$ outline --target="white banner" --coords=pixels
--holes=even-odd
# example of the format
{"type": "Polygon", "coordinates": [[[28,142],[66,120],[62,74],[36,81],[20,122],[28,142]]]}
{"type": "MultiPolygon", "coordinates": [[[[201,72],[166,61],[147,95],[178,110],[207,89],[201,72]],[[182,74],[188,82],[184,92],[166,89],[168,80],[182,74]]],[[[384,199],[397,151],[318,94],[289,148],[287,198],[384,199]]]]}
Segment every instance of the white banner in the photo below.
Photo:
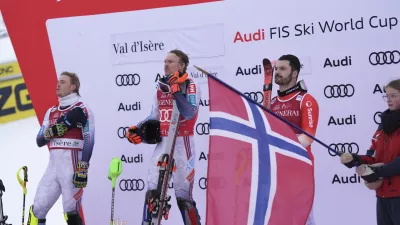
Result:
{"type": "MultiPolygon", "coordinates": [[[[81,17],[47,20],[47,27],[55,64],[58,74],[65,70],[75,72],[80,76],[82,85],[81,94],[96,116],[96,141],[89,174],[89,184],[84,193],[84,211],[87,224],[102,224],[110,218],[111,184],[107,178],[109,162],[115,156],[124,160],[123,171],[119,179],[116,195],[115,218],[130,224],[141,224],[148,166],[155,145],[132,145],[124,138],[124,127],[136,124],[149,115],[152,105],[152,98],[156,77],[163,74],[163,60],[170,50],[178,48],[187,52],[190,58],[189,73],[202,90],[202,100],[196,127],[196,170],[194,195],[203,224],[205,224],[207,157],[209,140],[208,95],[207,78],[191,66],[197,65],[211,72],[224,81],[261,103],[263,79],[262,58],[276,60],[283,54],[298,55],[303,66],[299,79],[304,79],[310,93],[317,99],[320,108],[317,138],[328,145],[341,151],[365,154],[370,145],[370,140],[379,122],[378,112],[385,110],[386,104],[382,101],[383,87],[390,79],[398,78],[399,47],[396,41],[400,36],[398,3],[378,3],[370,0],[352,4],[344,0],[322,3],[315,0],[300,2],[294,0],[272,6],[269,2],[261,1],[246,2],[231,0],[212,3],[81,17]]],[[[311,147],[315,157],[315,176],[316,188],[314,214],[316,223],[325,225],[348,224],[375,225],[375,192],[366,189],[355,172],[341,165],[338,157],[331,156],[325,147],[315,142],[311,147]]],[[[170,217],[164,224],[183,224],[177,205],[173,201],[170,217]]],[[[274,84],[273,97],[278,88],[274,84]]],[[[174,193],[171,188],[170,193],[174,199],[174,193]]]]}

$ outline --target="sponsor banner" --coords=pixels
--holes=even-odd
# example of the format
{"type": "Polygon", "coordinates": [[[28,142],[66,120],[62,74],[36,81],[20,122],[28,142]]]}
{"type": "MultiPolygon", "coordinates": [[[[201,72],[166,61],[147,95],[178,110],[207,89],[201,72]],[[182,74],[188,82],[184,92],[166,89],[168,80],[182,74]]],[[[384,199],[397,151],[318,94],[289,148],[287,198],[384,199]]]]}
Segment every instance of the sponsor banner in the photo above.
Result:
{"type": "MultiPolygon", "coordinates": [[[[13,79],[0,82],[0,124],[9,122],[33,116],[36,115],[28,92],[23,78],[21,77],[13,79]]],[[[11,72],[4,76],[10,76],[16,74],[13,72],[11,72]]],[[[19,67],[13,67],[17,70],[12,71],[19,71],[19,67]]],[[[5,66],[1,68],[6,68],[5,66]]]]}
{"type": "Polygon", "coordinates": [[[21,74],[21,71],[18,62],[10,62],[12,63],[0,64],[0,79],[1,79],[15,75],[21,74]]]}
{"type": "Polygon", "coordinates": [[[213,24],[196,27],[191,27],[176,29],[170,29],[149,31],[114,34],[111,35],[110,52],[113,64],[132,63],[141,63],[157,61],[161,62],[164,60],[165,56],[170,50],[184,46],[186,51],[191,52],[190,59],[216,57],[224,55],[224,28],[223,24],[213,24]],[[209,43],[206,45],[198,45],[198,43],[209,43]]]}

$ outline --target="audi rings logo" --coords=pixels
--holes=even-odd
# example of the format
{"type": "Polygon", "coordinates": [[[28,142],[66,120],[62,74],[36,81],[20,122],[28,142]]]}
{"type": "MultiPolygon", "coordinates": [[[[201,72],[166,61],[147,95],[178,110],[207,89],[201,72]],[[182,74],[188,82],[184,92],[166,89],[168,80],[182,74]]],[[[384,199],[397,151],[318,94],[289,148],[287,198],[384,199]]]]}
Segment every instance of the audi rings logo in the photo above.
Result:
{"type": "Polygon", "coordinates": [[[243,94],[253,100],[259,103],[263,103],[263,99],[264,97],[262,92],[258,91],[256,92],[244,92],[243,94]]]}
{"type": "Polygon", "coordinates": [[[122,139],[126,137],[126,132],[128,128],[129,127],[122,127],[118,128],[118,129],[117,133],[118,137],[122,139]]]}
{"type": "Polygon", "coordinates": [[[388,64],[386,65],[394,64],[398,64],[400,61],[400,52],[397,50],[393,50],[395,51],[376,52],[372,52],[369,56],[369,60],[370,64],[375,66],[378,65],[383,65],[388,64]]]}
{"type": "Polygon", "coordinates": [[[351,84],[342,84],[338,85],[329,85],[324,88],[324,94],[326,98],[339,98],[350,97],[354,95],[355,91],[355,89],[353,85],[351,84]]]}
{"type": "Polygon", "coordinates": [[[119,185],[121,191],[140,191],[144,190],[145,186],[145,184],[143,180],[141,179],[121,179],[119,185]]]}
{"type": "Polygon", "coordinates": [[[210,131],[210,124],[208,123],[198,123],[196,126],[196,131],[198,135],[209,135],[210,131]]]}
{"type": "Polygon", "coordinates": [[[381,116],[382,112],[379,112],[379,111],[375,113],[374,116],[374,122],[379,125],[381,124],[381,116]]]}
{"type": "Polygon", "coordinates": [[[341,143],[331,144],[328,146],[337,152],[330,151],[330,150],[328,151],[331,156],[337,156],[337,153],[335,152],[342,153],[349,153],[358,154],[359,150],[359,145],[353,142],[351,143],[341,143]]]}
{"type": "Polygon", "coordinates": [[[200,178],[198,183],[201,190],[202,188],[203,190],[207,188],[207,178],[203,177],[201,178],[200,178]]]}
{"type": "Polygon", "coordinates": [[[138,85],[140,82],[140,78],[139,74],[135,73],[136,74],[123,74],[117,75],[115,81],[117,86],[129,86],[138,85]]]}

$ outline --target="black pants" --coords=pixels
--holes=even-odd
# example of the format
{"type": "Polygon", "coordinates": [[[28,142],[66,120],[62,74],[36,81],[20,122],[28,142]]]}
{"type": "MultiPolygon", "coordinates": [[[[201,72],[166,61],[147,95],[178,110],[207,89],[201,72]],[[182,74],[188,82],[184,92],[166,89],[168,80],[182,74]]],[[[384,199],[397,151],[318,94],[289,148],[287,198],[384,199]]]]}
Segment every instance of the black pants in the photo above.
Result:
{"type": "Polygon", "coordinates": [[[377,225],[400,225],[400,197],[388,198],[383,198],[377,197],[377,225]]]}

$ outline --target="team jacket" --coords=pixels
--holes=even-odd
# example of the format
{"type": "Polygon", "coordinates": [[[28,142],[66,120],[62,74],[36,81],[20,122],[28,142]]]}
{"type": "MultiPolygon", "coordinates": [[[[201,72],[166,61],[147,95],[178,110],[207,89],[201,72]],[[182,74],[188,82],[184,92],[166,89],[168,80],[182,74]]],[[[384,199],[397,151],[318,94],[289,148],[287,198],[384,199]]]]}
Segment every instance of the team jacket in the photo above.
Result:
{"type": "Polygon", "coordinates": [[[384,180],[380,188],[376,189],[376,195],[379,197],[400,197],[400,127],[390,135],[384,133],[380,126],[374,134],[372,139],[372,143],[370,148],[365,156],[360,156],[364,163],[367,164],[383,163],[386,165],[377,171],[377,175],[383,177],[384,180]]]}
{"type": "MultiPolygon", "coordinates": [[[[181,115],[180,118],[180,123],[177,136],[189,136],[194,135],[194,128],[198,115],[198,109],[201,96],[200,90],[192,79],[188,79],[186,86],[186,92],[185,96],[182,92],[178,92],[173,95],[169,93],[163,92],[159,84],[157,84],[155,92],[153,101],[152,110],[150,116],[145,119],[145,121],[150,119],[159,120],[160,122],[160,130],[161,136],[168,136],[169,127],[172,114],[173,100],[175,98],[178,109],[181,115]]],[[[139,128],[144,121],[140,123],[138,125],[139,128]]]]}
{"type": "MultiPolygon", "coordinates": [[[[296,91],[282,97],[276,96],[271,99],[271,110],[291,123],[299,127],[310,135],[315,136],[318,123],[319,115],[319,106],[315,98],[309,94],[305,92],[301,91],[296,91]]],[[[311,145],[314,140],[310,138],[297,129],[293,127],[291,127],[296,135],[297,135],[301,144],[306,148],[310,155],[312,162],[313,160],[313,156],[311,150],[311,145]]]]}
{"type": "Polygon", "coordinates": [[[63,109],[58,105],[52,107],[48,109],[46,113],[40,130],[37,136],[37,145],[41,147],[47,144],[50,151],[55,149],[72,150],[77,150],[82,151],[82,161],[89,162],[91,157],[94,145],[94,134],[95,130],[94,123],[94,118],[90,110],[81,102],[77,102],[63,109]],[[55,124],[59,118],[63,115],[67,113],[75,107],[81,107],[85,113],[87,121],[84,126],[80,128],[76,127],[69,130],[65,135],[51,139],[49,142],[44,139],[44,130],[49,127],[55,124]]]}

